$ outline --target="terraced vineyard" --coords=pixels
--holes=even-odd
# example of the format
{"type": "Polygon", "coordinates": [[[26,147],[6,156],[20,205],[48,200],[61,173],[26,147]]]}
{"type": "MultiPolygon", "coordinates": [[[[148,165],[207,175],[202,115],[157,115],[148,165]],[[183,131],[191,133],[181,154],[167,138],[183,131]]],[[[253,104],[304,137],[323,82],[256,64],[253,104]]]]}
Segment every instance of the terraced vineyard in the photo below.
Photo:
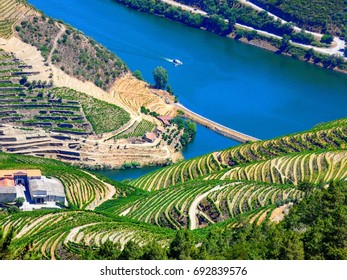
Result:
{"type": "Polygon", "coordinates": [[[272,140],[248,144],[207,155],[159,170],[134,181],[133,185],[142,187],[137,188],[110,181],[102,181],[95,176],[56,161],[15,155],[0,154],[0,169],[23,168],[40,168],[43,174],[56,177],[62,181],[72,209],[57,212],[52,210],[28,213],[1,214],[0,226],[6,233],[13,227],[17,233],[12,245],[19,257],[21,250],[31,244],[31,251],[36,252],[46,259],[74,259],[84,256],[85,249],[98,247],[107,241],[119,244],[122,248],[129,240],[141,246],[154,242],[165,249],[171,243],[177,230],[184,229],[192,229],[197,243],[204,242],[211,231],[218,228],[229,231],[236,232],[246,224],[258,225],[270,222],[279,223],[289,211],[304,198],[316,193],[320,193],[319,189],[325,190],[330,182],[346,180],[347,176],[346,123],[346,119],[319,125],[309,131],[272,140]]]}
{"type": "Polygon", "coordinates": [[[119,242],[123,245],[130,240],[142,244],[156,240],[164,245],[173,237],[173,232],[166,230],[153,230],[153,228],[145,225],[141,226],[128,222],[124,222],[101,215],[89,212],[69,211],[65,211],[50,213],[46,211],[37,211],[39,212],[20,213],[8,216],[0,220],[0,226],[4,229],[5,233],[12,227],[15,231],[14,241],[12,245],[16,250],[19,255],[24,247],[31,243],[34,251],[41,253],[44,259],[61,259],[78,258],[78,245],[90,245],[97,246],[107,240],[114,242],[119,242]]]}
{"type": "Polygon", "coordinates": [[[52,176],[57,178],[64,184],[65,191],[70,207],[77,209],[93,209],[107,199],[111,198],[116,192],[116,188],[91,176],[91,175],[84,172],[76,168],[60,162],[58,161],[41,158],[31,157],[9,154],[0,153],[0,169],[32,169],[39,168],[45,176],[52,176]]]}
{"type": "Polygon", "coordinates": [[[274,158],[279,156],[307,151],[311,151],[344,149],[346,148],[347,130],[346,119],[344,119],[320,125],[306,132],[282,137],[265,141],[250,143],[213,153],[176,164],[151,173],[131,182],[132,185],[146,190],[150,190],[164,188],[198,178],[211,173],[230,168],[237,165],[274,158]]]}
{"type": "Polygon", "coordinates": [[[12,28],[14,24],[14,21],[12,20],[7,19],[5,20],[0,20],[0,37],[7,39],[11,36],[13,31],[12,28]]]}
{"type": "Polygon", "coordinates": [[[231,180],[249,180],[282,184],[290,183],[297,185],[301,182],[308,182],[316,184],[329,182],[333,180],[341,180],[347,177],[347,151],[342,150],[340,151],[334,151],[296,154],[280,157],[270,160],[258,162],[237,167],[232,168],[227,171],[222,171],[207,176],[206,179],[231,180]]]}
{"type": "Polygon", "coordinates": [[[102,182],[93,178],[87,174],[83,174],[82,172],[74,173],[74,174],[63,172],[56,171],[53,175],[63,182],[69,203],[79,209],[93,209],[103,201],[107,198],[112,191],[109,187],[102,182]]]}
{"type": "MultiPolygon", "coordinates": [[[[157,121],[141,114],[141,107],[163,115],[173,115],[175,110],[171,104],[175,99],[168,92],[152,89],[145,83],[134,78],[124,63],[116,55],[70,26],[66,26],[32,10],[24,1],[0,0],[0,37],[5,47],[14,45],[12,54],[0,49],[0,149],[9,153],[0,153],[0,169],[40,169],[44,176],[58,178],[63,184],[69,205],[63,209],[50,209],[19,213],[18,201],[0,203],[0,258],[26,258],[29,251],[40,259],[78,259],[99,256],[97,251],[120,251],[109,244],[118,244],[122,248],[131,247],[149,254],[149,258],[160,256],[176,259],[215,257],[213,250],[223,251],[225,259],[252,250],[250,258],[264,258],[263,252],[253,255],[254,247],[267,247],[273,240],[277,258],[282,258],[282,253],[287,250],[289,258],[306,254],[307,240],[314,239],[314,248],[336,234],[340,248],[326,246],[335,254],[346,256],[343,242],[346,220],[343,216],[344,205],[336,201],[346,196],[341,183],[347,181],[347,118],[317,125],[310,130],[269,140],[249,143],[208,154],[160,169],[130,182],[126,185],[43,156],[69,161],[100,166],[138,166],[138,160],[141,164],[166,163],[171,153],[167,146],[145,144],[141,146],[137,138],[153,130],[157,121]],[[125,105],[124,109],[68,88],[54,88],[49,79],[54,78],[56,82],[66,74],[77,78],[87,87],[94,83],[91,88],[98,93],[94,95],[119,105],[118,97],[125,105]],[[38,51],[34,50],[29,66],[12,55],[29,54],[30,45],[37,48],[46,60],[45,66],[38,51]],[[2,232],[15,235],[9,246],[11,254],[5,252],[2,232]],[[301,216],[308,220],[317,214],[317,220],[329,217],[319,225],[302,223],[301,216]],[[14,31],[27,45],[5,40],[11,37],[14,31]],[[213,234],[219,229],[226,239],[214,239],[213,234]],[[127,142],[106,140],[134,137],[127,142]],[[269,244],[260,242],[268,232],[269,244]],[[253,247],[247,248],[250,239],[255,239],[253,247]],[[13,153],[33,154],[38,157],[18,155],[13,153]],[[276,228],[274,224],[284,219],[283,224],[276,228]],[[193,251],[192,255],[184,255],[184,251],[193,251]],[[286,236],[280,231],[291,231],[286,236]],[[34,81],[33,77],[40,77],[40,81],[34,81]],[[36,59],[40,60],[39,65],[35,64],[36,59]],[[331,231],[329,224],[335,225],[331,231]]],[[[166,141],[169,134],[180,133],[169,127],[161,137],[166,141]]],[[[104,252],[107,258],[115,258],[115,252],[104,252]]]]}
{"type": "Polygon", "coordinates": [[[127,123],[130,119],[130,114],[123,109],[115,105],[98,100],[87,95],[82,93],[79,93],[71,89],[63,88],[56,88],[51,91],[58,97],[66,99],[77,100],[81,105],[86,116],[86,117],[91,124],[95,133],[99,134],[117,130],[127,123]]]}
{"type": "Polygon", "coordinates": [[[135,112],[140,112],[141,107],[145,107],[161,115],[171,115],[174,111],[174,107],[167,104],[174,101],[173,95],[172,97],[166,92],[161,92],[160,96],[155,90],[149,88],[146,83],[135,78],[129,75],[125,75],[117,80],[112,90],[122,101],[125,104],[135,112]]]}
{"type": "Polygon", "coordinates": [[[9,39],[11,36],[13,32],[13,27],[17,20],[22,17],[26,15],[35,14],[33,13],[35,12],[28,8],[27,4],[19,1],[13,0],[0,0],[0,37],[4,38],[5,39],[9,39]]]}
{"type": "Polygon", "coordinates": [[[154,129],[156,125],[149,121],[143,119],[143,120],[140,121],[140,123],[136,123],[130,128],[125,132],[119,134],[114,137],[116,139],[121,139],[135,137],[143,137],[146,132],[150,132],[154,129]]]}
{"type": "Polygon", "coordinates": [[[62,88],[52,88],[50,84],[41,81],[29,83],[24,75],[32,75],[36,73],[30,72],[31,67],[22,63],[8,53],[0,51],[0,121],[3,123],[8,123],[20,125],[28,127],[41,127],[51,131],[75,134],[89,134],[94,132],[98,134],[116,130],[120,128],[130,120],[130,116],[128,112],[117,106],[96,99],[70,89],[62,88]]]}
{"type": "Polygon", "coordinates": [[[26,79],[20,76],[35,74],[30,71],[31,66],[26,65],[7,53],[0,52],[1,62],[0,67],[1,71],[0,76],[0,122],[19,125],[27,127],[40,127],[52,131],[59,131],[76,134],[88,134],[92,132],[92,127],[86,119],[81,106],[77,101],[69,99],[63,99],[55,96],[50,89],[50,85],[45,82],[36,82],[28,83],[26,79]]]}
{"type": "Polygon", "coordinates": [[[229,181],[224,182],[218,181],[204,181],[193,181],[174,187],[162,190],[119,207],[115,206],[112,210],[108,208],[108,212],[163,227],[169,227],[174,229],[189,228],[193,229],[223,221],[254,210],[276,204],[283,204],[284,202],[300,200],[305,194],[294,187],[264,184],[253,182],[229,181]]]}

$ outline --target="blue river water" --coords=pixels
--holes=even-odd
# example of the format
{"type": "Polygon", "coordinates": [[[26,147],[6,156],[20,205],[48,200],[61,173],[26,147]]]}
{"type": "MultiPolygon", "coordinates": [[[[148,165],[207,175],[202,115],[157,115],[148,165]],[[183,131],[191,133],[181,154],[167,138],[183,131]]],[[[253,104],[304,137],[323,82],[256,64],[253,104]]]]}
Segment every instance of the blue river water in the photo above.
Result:
{"type": "MultiPolygon", "coordinates": [[[[303,62],[222,37],[200,30],[191,28],[156,16],[140,13],[127,8],[111,0],[71,0],[67,1],[57,0],[28,0],[35,6],[54,18],[63,20],[92,37],[122,58],[131,70],[140,70],[147,81],[153,83],[152,72],[155,67],[160,65],[168,70],[170,84],[182,104],[194,111],[219,123],[261,139],[266,139],[307,129],[318,123],[345,117],[347,112],[347,76],[303,62]],[[176,67],[164,58],[179,58],[184,66],[176,67]]],[[[199,125],[196,139],[184,153],[185,159],[238,144],[233,141],[217,134],[199,125]]],[[[124,179],[118,175],[113,178],[124,179]]],[[[130,173],[125,176],[132,177],[130,173]]]]}

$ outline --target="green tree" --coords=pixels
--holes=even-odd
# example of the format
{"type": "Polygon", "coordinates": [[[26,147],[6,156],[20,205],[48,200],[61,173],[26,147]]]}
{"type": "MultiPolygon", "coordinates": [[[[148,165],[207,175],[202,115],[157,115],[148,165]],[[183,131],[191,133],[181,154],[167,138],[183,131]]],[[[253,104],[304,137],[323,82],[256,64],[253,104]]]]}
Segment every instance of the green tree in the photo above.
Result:
{"type": "Polygon", "coordinates": [[[153,76],[155,83],[154,87],[157,89],[165,89],[167,85],[168,81],[168,74],[166,69],[160,66],[159,66],[155,68],[153,72],[153,76]]]}
{"type": "Polygon", "coordinates": [[[109,260],[113,260],[118,259],[118,258],[121,253],[120,246],[118,243],[115,244],[109,240],[108,240],[102,244],[101,245],[97,250],[94,255],[89,251],[86,252],[87,256],[92,259],[109,260]]]}
{"type": "Polygon", "coordinates": [[[165,249],[164,249],[156,242],[152,242],[150,243],[149,243],[143,247],[144,254],[142,255],[141,259],[146,260],[163,260],[167,259],[167,255],[165,249]]]}
{"type": "Polygon", "coordinates": [[[321,39],[320,42],[328,44],[331,44],[333,40],[333,36],[329,34],[324,34],[321,39]]]}
{"type": "Polygon", "coordinates": [[[314,191],[312,195],[306,198],[291,210],[289,215],[285,219],[284,227],[288,230],[292,230],[296,232],[302,233],[302,240],[304,244],[305,259],[347,259],[347,250],[346,246],[347,234],[347,182],[330,183],[330,186],[319,191],[314,191]]]}
{"type": "Polygon", "coordinates": [[[290,45],[290,36],[286,35],[283,35],[281,42],[281,44],[279,50],[281,52],[283,52],[287,50],[290,45]]]}
{"type": "Polygon", "coordinates": [[[143,252],[142,248],[136,243],[132,241],[128,241],[124,247],[123,251],[122,252],[119,256],[118,259],[123,260],[138,260],[142,258],[143,252]]]}
{"type": "Polygon", "coordinates": [[[213,14],[210,16],[205,18],[203,22],[207,30],[217,33],[222,35],[227,33],[229,28],[228,24],[225,21],[225,20],[218,15],[217,14],[213,14]]]}
{"type": "Polygon", "coordinates": [[[180,260],[184,260],[195,259],[198,257],[198,252],[199,252],[195,245],[194,239],[191,233],[187,230],[181,230],[179,231],[178,231],[175,237],[171,243],[170,243],[168,255],[170,259],[180,260]]]}
{"type": "Polygon", "coordinates": [[[144,79],[141,72],[139,70],[135,70],[134,73],[133,73],[136,78],[142,81],[144,81],[144,79]]]}
{"type": "Polygon", "coordinates": [[[21,207],[25,201],[26,200],[22,197],[20,197],[16,199],[15,202],[17,207],[21,207]]]}
{"type": "Polygon", "coordinates": [[[236,19],[235,15],[230,15],[232,16],[229,16],[228,20],[228,24],[229,32],[233,31],[235,29],[236,19]]]}
{"type": "Polygon", "coordinates": [[[29,78],[25,75],[22,75],[20,81],[19,81],[21,85],[25,85],[27,83],[28,79],[29,78]]]}
{"type": "Polygon", "coordinates": [[[168,83],[167,86],[167,91],[172,95],[174,95],[174,93],[170,85],[168,83]]]}
{"type": "Polygon", "coordinates": [[[309,60],[310,59],[315,57],[315,53],[313,48],[309,48],[311,49],[308,49],[305,55],[305,58],[309,60]]]}

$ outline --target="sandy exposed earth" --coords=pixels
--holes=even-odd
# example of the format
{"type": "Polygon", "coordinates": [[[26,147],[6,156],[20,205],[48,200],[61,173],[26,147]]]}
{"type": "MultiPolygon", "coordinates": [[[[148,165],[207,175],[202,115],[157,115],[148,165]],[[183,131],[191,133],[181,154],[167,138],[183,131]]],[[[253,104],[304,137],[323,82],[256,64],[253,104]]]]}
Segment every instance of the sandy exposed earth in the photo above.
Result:
{"type": "Polygon", "coordinates": [[[6,52],[13,53],[15,56],[17,58],[24,62],[24,63],[33,67],[29,72],[38,72],[40,73],[32,76],[28,76],[29,80],[40,80],[49,82],[50,80],[49,76],[52,72],[52,69],[47,65],[45,65],[45,61],[40,52],[35,47],[25,43],[18,38],[13,36],[7,40],[0,37],[0,48],[6,51],[6,52]]]}
{"type": "MultiPolygon", "coordinates": [[[[135,121],[139,123],[143,119],[150,119],[160,125],[159,121],[149,116],[144,115],[140,113],[141,106],[143,106],[164,115],[174,115],[176,112],[170,104],[170,97],[161,92],[150,89],[149,85],[133,77],[130,73],[118,79],[115,84],[109,92],[104,91],[91,82],[84,82],[67,74],[57,67],[51,64],[51,60],[46,62],[39,51],[35,47],[23,42],[19,38],[12,36],[9,40],[0,38],[0,48],[11,53],[26,64],[33,67],[26,72],[38,72],[34,75],[29,75],[29,80],[53,81],[54,86],[59,87],[67,87],[86,94],[95,98],[118,106],[122,108],[130,114],[131,120],[116,132],[117,133],[127,130],[135,121]]],[[[114,135],[108,134],[101,137],[90,136],[86,142],[81,139],[77,140],[81,145],[81,157],[92,159],[90,164],[96,163],[107,166],[116,167],[120,167],[125,162],[135,161],[145,165],[160,164],[165,164],[169,158],[174,162],[182,158],[181,153],[173,151],[173,149],[167,146],[164,141],[157,141],[153,143],[131,144],[128,140],[124,140],[123,146],[119,147],[119,143],[112,142],[104,140],[114,135]]],[[[64,34],[65,28],[62,24],[58,24],[61,29],[54,40],[53,47],[48,57],[49,60],[55,49],[59,38],[64,34]]],[[[20,134],[24,134],[24,132],[19,130],[13,131],[9,128],[9,135],[15,133],[18,141],[23,138],[20,134]]],[[[23,145],[28,145],[28,154],[35,154],[35,152],[45,152],[46,148],[41,151],[33,149],[24,140],[23,145]]],[[[68,143],[63,143],[64,147],[68,150],[68,143]]],[[[49,139],[50,135],[44,133],[49,139]]]]}
{"type": "Polygon", "coordinates": [[[153,89],[146,83],[137,79],[131,75],[127,74],[125,76],[118,78],[113,86],[110,91],[112,96],[118,99],[129,108],[133,111],[139,113],[142,106],[143,106],[162,115],[168,115],[172,116],[176,115],[176,108],[170,103],[173,103],[173,97],[169,95],[164,91],[161,91],[153,89]]]}
{"type": "MultiPolygon", "coordinates": [[[[39,51],[35,47],[23,42],[18,38],[13,36],[7,40],[0,37],[0,47],[6,51],[14,54],[16,58],[33,67],[29,72],[39,72],[38,74],[29,76],[29,80],[39,80],[48,82],[52,80],[56,87],[67,87],[86,94],[98,99],[114,104],[129,112],[132,118],[138,117],[141,106],[145,106],[150,109],[164,115],[171,115],[175,114],[173,106],[167,103],[164,97],[159,97],[159,95],[151,91],[147,83],[137,80],[130,73],[118,79],[112,88],[109,93],[98,87],[94,83],[87,81],[84,82],[67,74],[57,67],[51,64],[50,61],[46,62],[39,51]],[[49,75],[53,75],[51,79],[49,75]]],[[[63,29],[58,34],[54,42],[56,42],[63,33],[65,27],[60,27],[63,29]]],[[[51,51],[53,54],[54,48],[51,51]]]]}

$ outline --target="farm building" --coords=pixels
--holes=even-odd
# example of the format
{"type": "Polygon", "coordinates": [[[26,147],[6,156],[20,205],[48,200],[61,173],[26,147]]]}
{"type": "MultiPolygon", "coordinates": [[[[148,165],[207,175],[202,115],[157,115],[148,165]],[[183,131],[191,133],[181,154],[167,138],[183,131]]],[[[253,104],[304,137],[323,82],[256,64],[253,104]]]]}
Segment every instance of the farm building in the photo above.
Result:
{"type": "Polygon", "coordinates": [[[144,140],[148,142],[152,143],[156,140],[156,136],[155,134],[150,132],[146,132],[143,138],[143,140],[144,140]]]}
{"type": "Polygon", "coordinates": [[[157,126],[154,131],[158,137],[165,132],[165,128],[162,126],[157,126]]]}
{"type": "Polygon", "coordinates": [[[168,116],[158,116],[157,119],[161,121],[165,126],[169,126],[171,125],[172,117],[168,116]]]}
{"type": "Polygon", "coordinates": [[[0,178],[0,202],[13,201],[16,199],[17,193],[16,195],[15,183],[13,177],[14,176],[7,176],[9,175],[0,178]]]}
{"type": "Polygon", "coordinates": [[[25,186],[28,182],[28,180],[33,179],[40,179],[42,175],[40,170],[34,169],[36,170],[0,170],[0,180],[3,178],[10,178],[14,180],[15,185],[21,185],[25,186]]]}
{"type": "Polygon", "coordinates": [[[35,179],[29,180],[29,190],[31,198],[35,203],[43,203],[47,201],[58,201],[62,203],[66,202],[65,201],[65,197],[64,188],[62,184],[59,180],[55,179],[50,179],[43,176],[39,179],[35,179]]]}
{"type": "Polygon", "coordinates": [[[47,201],[58,201],[64,203],[65,199],[64,187],[60,181],[56,179],[49,179],[42,175],[40,170],[36,169],[34,170],[0,170],[0,202],[10,202],[14,201],[17,197],[17,188],[25,188],[25,192],[29,195],[33,202],[38,203],[43,203],[47,201]]]}
{"type": "Polygon", "coordinates": [[[17,193],[15,187],[0,187],[0,202],[13,202],[17,197],[17,193]]]}

